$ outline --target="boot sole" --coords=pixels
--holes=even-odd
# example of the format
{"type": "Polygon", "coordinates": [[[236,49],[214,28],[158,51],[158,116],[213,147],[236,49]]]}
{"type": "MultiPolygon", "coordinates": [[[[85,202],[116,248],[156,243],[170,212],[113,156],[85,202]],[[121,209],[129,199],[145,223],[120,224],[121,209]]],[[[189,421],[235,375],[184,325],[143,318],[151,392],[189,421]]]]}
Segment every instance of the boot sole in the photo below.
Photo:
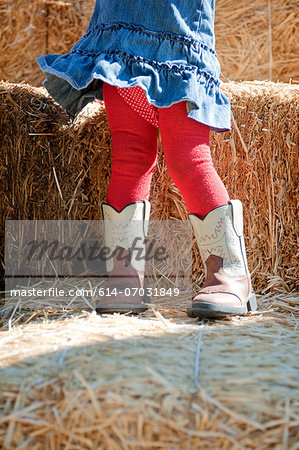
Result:
{"type": "Polygon", "coordinates": [[[188,317],[194,318],[198,317],[203,318],[218,318],[223,317],[229,315],[243,315],[257,310],[256,298],[255,294],[251,294],[247,299],[246,303],[243,307],[224,306],[211,303],[194,303],[191,308],[187,308],[187,313],[188,317]]]}
{"type": "MultiPolygon", "coordinates": [[[[132,314],[136,313],[136,314],[144,312],[148,310],[147,306],[143,303],[138,304],[134,303],[109,303],[111,304],[102,307],[100,306],[96,307],[96,311],[98,314],[111,313],[129,313],[131,312],[132,314]]],[[[151,300],[149,296],[145,296],[144,298],[143,296],[143,302],[147,303],[151,303],[151,300]]]]}
{"type": "Polygon", "coordinates": [[[111,305],[104,307],[97,307],[95,311],[99,314],[110,313],[130,313],[128,312],[135,313],[141,313],[147,311],[148,308],[145,306],[137,306],[133,304],[132,305],[128,304],[111,304],[111,305]]]}

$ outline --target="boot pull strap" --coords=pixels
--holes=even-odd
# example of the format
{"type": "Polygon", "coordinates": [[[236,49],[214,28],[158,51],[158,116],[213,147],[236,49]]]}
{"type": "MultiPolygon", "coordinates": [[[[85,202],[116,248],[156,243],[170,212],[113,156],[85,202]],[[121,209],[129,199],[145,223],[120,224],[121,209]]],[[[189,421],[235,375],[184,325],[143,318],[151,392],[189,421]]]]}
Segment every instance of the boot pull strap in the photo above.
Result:
{"type": "Polygon", "coordinates": [[[232,221],[234,229],[236,233],[239,237],[243,236],[243,211],[242,202],[239,200],[230,200],[229,203],[231,204],[232,208],[232,221]]]}
{"type": "Polygon", "coordinates": [[[149,201],[147,200],[143,200],[144,205],[143,218],[143,225],[144,237],[146,237],[148,232],[149,221],[151,205],[149,201]]]}

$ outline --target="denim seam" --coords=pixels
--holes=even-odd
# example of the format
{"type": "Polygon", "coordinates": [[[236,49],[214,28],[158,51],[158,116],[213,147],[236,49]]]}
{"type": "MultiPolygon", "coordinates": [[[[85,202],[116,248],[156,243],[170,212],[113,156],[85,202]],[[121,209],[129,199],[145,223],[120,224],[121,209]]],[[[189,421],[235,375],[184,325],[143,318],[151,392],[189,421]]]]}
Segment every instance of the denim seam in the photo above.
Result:
{"type": "Polygon", "coordinates": [[[97,54],[84,51],[79,49],[75,49],[70,52],[70,54],[76,53],[80,55],[94,58],[99,56],[100,54],[113,55],[118,55],[121,57],[133,62],[137,62],[146,63],[157,69],[161,70],[165,70],[172,71],[176,73],[182,73],[186,71],[193,71],[198,73],[204,75],[207,80],[213,83],[218,87],[220,86],[220,82],[215,78],[207,72],[200,69],[196,66],[179,65],[173,64],[171,67],[164,63],[160,63],[156,61],[151,61],[139,56],[134,56],[122,51],[112,50],[103,51],[97,54]]]}
{"type": "Polygon", "coordinates": [[[209,47],[205,44],[198,40],[187,37],[183,37],[174,33],[164,33],[146,30],[140,26],[130,25],[122,23],[118,23],[116,24],[108,24],[96,25],[83,36],[82,39],[86,38],[96,30],[102,31],[111,29],[114,30],[120,29],[122,28],[142,33],[159,38],[171,40],[180,43],[188,45],[193,45],[196,49],[199,45],[199,47],[210,52],[217,57],[217,54],[215,50],[209,47]]]}

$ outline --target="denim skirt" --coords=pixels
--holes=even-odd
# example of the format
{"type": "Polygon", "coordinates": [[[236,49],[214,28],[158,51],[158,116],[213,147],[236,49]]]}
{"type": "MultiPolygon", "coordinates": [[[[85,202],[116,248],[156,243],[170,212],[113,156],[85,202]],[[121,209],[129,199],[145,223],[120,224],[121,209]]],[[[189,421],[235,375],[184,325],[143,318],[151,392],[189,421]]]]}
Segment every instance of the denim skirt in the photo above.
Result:
{"type": "Polygon", "coordinates": [[[220,132],[230,130],[230,103],[226,96],[221,92],[219,83],[220,67],[215,48],[214,24],[215,0],[97,0],[86,32],[66,55],[52,54],[38,57],[37,61],[46,78],[43,83],[50,95],[74,117],[82,110],[85,105],[96,98],[103,99],[102,94],[103,82],[122,88],[141,86],[149,103],[159,108],[168,107],[177,102],[186,101],[188,117],[209,126],[215,131],[220,132]]]}

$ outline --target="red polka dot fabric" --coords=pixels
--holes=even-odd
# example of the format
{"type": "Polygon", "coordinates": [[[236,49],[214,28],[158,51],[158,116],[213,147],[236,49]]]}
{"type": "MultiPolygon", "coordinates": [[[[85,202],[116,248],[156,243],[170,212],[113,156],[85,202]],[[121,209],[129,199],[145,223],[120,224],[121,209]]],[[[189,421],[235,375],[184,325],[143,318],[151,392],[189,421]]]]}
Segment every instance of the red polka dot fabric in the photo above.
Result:
{"type": "Polygon", "coordinates": [[[117,87],[118,92],[130,107],[135,111],[143,118],[157,128],[159,127],[158,114],[158,108],[150,104],[149,103],[142,88],[138,86],[134,87],[128,88],[121,88],[117,87]]]}

